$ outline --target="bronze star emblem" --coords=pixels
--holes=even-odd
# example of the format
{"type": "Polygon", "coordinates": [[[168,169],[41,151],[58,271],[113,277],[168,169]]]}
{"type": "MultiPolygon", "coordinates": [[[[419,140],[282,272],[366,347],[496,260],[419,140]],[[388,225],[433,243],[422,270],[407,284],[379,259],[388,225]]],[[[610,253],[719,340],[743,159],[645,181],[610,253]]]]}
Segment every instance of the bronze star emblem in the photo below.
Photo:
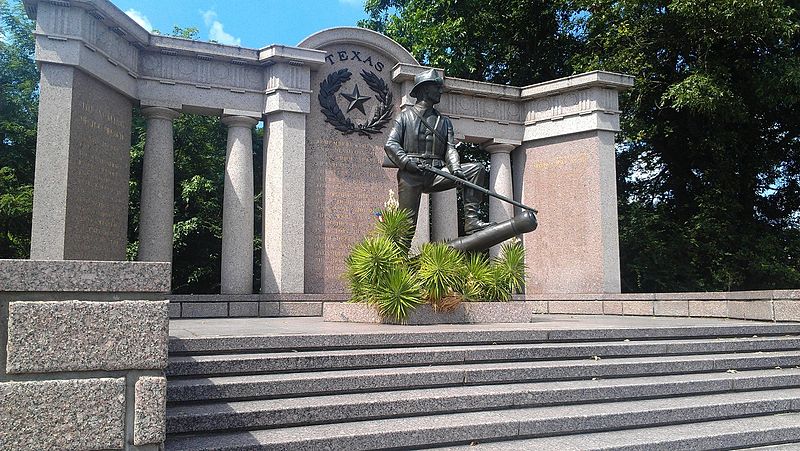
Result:
{"type": "Polygon", "coordinates": [[[352,94],[347,94],[343,93],[339,94],[350,102],[348,106],[347,113],[354,109],[359,109],[365,116],[366,114],[363,104],[372,97],[368,96],[361,96],[358,87],[356,83],[352,94]]]}

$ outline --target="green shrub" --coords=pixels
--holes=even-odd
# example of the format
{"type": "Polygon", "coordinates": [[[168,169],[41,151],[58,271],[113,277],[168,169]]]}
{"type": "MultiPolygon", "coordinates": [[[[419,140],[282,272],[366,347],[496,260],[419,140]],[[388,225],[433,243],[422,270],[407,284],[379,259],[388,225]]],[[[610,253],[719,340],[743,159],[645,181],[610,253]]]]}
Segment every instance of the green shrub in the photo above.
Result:
{"type": "Polygon", "coordinates": [[[352,250],[346,261],[347,270],[346,275],[355,302],[373,302],[375,295],[374,288],[386,280],[389,272],[403,265],[404,255],[398,246],[386,237],[376,236],[366,238],[355,246],[352,250]]]}
{"type": "Polygon", "coordinates": [[[445,297],[451,294],[454,289],[463,285],[464,267],[464,253],[450,247],[444,243],[424,243],[419,255],[419,265],[418,274],[423,286],[425,296],[428,301],[435,305],[445,297]]]}
{"type": "Polygon", "coordinates": [[[399,322],[403,322],[407,318],[410,311],[418,305],[423,303],[422,297],[422,288],[418,278],[414,272],[410,271],[408,267],[398,266],[387,273],[385,278],[374,288],[375,296],[375,303],[381,316],[392,319],[399,322]]]}
{"type": "Polygon", "coordinates": [[[373,232],[361,242],[355,245],[346,260],[346,278],[352,294],[351,301],[367,303],[375,306],[382,317],[401,322],[406,320],[410,311],[418,305],[429,302],[437,312],[453,310],[462,301],[509,301],[513,293],[520,290],[525,280],[524,250],[520,241],[515,240],[502,246],[500,257],[491,261],[482,253],[466,254],[450,247],[444,243],[428,243],[423,245],[419,255],[408,255],[414,232],[409,212],[398,208],[391,192],[390,199],[378,214],[379,220],[373,232]]]}

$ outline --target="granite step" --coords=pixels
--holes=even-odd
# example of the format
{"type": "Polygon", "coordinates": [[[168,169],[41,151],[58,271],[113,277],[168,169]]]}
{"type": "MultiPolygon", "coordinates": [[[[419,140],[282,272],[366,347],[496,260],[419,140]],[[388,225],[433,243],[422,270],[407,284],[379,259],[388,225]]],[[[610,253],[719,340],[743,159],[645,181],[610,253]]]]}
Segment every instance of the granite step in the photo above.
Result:
{"type": "MultiPolygon", "coordinates": [[[[800,388],[741,393],[731,393],[673,398],[500,410],[488,412],[473,412],[304,426],[276,429],[180,437],[172,435],[166,443],[166,450],[227,449],[368,449],[401,447],[420,447],[440,444],[467,443],[476,441],[574,434],[615,429],[638,428],[677,423],[691,423],[710,420],[800,411],[800,388]]],[[[653,436],[655,442],[669,440],[669,437],[653,436]]],[[[557,446],[540,446],[539,449],[565,449],[557,446]]],[[[747,443],[747,445],[770,444],[774,441],[747,443]]],[[[800,431],[800,421],[793,425],[795,431],[800,431]]]]}
{"type": "Polygon", "coordinates": [[[572,381],[546,382],[475,386],[464,386],[396,391],[381,393],[366,393],[318,396],[297,398],[170,406],[167,411],[167,429],[169,434],[223,430],[273,428],[290,426],[444,413],[502,409],[579,403],[666,397],[778,388],[800,387],[800,369],[787,369],[713,373],[572,381]]]}
{"type": "Polygon", "coordinates": [[[683,424],[549,437],[484,443],[474,442],[468,445],[435,448],[442,451],[462,451],[466,450],[489,451],[513,451],[531,449],[569,451],[617,450],[638,451],[711,450],[790,451],[800,450],[800,413],[781,413],[775,414],[683,424]]]}
{"type": "Polygon", "coordinates": [[[456,364],[460,363],[589,358],[594,356],[609,357],[663,355],[683,355],[705,353],[718,353],[793,350],[800,349],[800,337],[795,336],[767,337],[748,337],[718,339],[664,340],[568,343],[547,343],[453,346],[288,352],[186,356],[170,357],[166,372],[169,377],[206,376],[304,371],[328,369],[395,367],[406,366],[456,364]]]}
{"type": "Polygon", "coordinates": [[[356,349],[373,348],[439,346],[443,343],[458,345],[596,341],[610,341],[643,339],[652,340],[658,339],[765,336],[800,335],[800,324],[781,324],[755,323],[753,324],[686,326],[589,328],[538,329],[489,326],[481,330],[415,330],[411,328],[401,333],[357,333],[281,334],[272,335],[171,338],[169,342],[169,355],[260,352],[287,352],[307,350],[356,349]]]}
{"type": "Polygon", "coordinates": [[[662,356],[627,358],[603,358],[579,360],[460,364],[353,370],[339,370],[281,374],[242,375],[170,380],[167,389],[167,402],[203,401],[207,400],[271,398],[418,388],[557,380],[675,374],[754,369],[784,368],[800,366],[800,351],[771,351],[681,356],[662,356]]]}

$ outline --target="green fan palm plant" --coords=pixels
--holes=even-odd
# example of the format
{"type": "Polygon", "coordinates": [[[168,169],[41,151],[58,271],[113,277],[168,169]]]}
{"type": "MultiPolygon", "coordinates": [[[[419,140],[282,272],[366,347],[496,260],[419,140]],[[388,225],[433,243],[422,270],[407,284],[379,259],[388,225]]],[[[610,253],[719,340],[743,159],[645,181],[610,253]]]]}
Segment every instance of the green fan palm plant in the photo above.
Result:
{"type": "Polygon", "coordinates": [[[381,284],[391,271],[404,264],[405,255],[396,244],[387,238],[380,236],[368,237],[353,248],[346,261],[347,270],[346,275],[353,296],[352,299],[357,302],[366,302],[370,303],[374,301],[375,295],[373,288],[381,284]]]}
{"type": "Polygon", "coordinates": [[[464,254],[444,243],[427,243],[422,246],[419,256],[419,265],[418,274],[423,284],[425,295],[429,302],[435,305],[444,298],[463,285],[464,269],[464,254]]]}
{"type": "Polygon", "coordinates": [[[418,305],[423,303],[422,296],[422,288],[416,274],[407,268],[409,267],[399,266],[389,271],[381,283],[375,287],[375,303],[381,316],[385,318],[389,318],[398,322],[404,322],[411,310],[418,305]]]}

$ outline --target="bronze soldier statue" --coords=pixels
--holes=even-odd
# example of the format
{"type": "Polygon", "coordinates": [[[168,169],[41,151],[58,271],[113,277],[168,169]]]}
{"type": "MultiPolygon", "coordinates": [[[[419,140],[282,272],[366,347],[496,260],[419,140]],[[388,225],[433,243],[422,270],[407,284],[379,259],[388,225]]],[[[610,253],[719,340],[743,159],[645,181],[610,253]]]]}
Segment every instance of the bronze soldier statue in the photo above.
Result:
{"type": "MultiPolygon", "coordinates": [[[[385,148],[387,156],[399,169],[397,174],[399,207],[411,211],[413,224],[416,226],[421,194],[444,191],[456,187],[457,183],[440,175],[421,169],[422,165],[444,170],[451,174],[483,187],[485,179],[485,167],[480,163],[461,163],[456,149],[452,124],[449,118],[440,114],[433,106],[440,102],[444,80],[432,69],[415,76],[415,83],[410,95],[416,99],[416,104],[400,112],[394,120],[385,148]]],[[[463,198],[464,202],[465,232],[468,236],[493,224],[482,221],[479,216],[479,208],[483,200],[483,193],[471,188],[464,187],[463,198]]]]}

